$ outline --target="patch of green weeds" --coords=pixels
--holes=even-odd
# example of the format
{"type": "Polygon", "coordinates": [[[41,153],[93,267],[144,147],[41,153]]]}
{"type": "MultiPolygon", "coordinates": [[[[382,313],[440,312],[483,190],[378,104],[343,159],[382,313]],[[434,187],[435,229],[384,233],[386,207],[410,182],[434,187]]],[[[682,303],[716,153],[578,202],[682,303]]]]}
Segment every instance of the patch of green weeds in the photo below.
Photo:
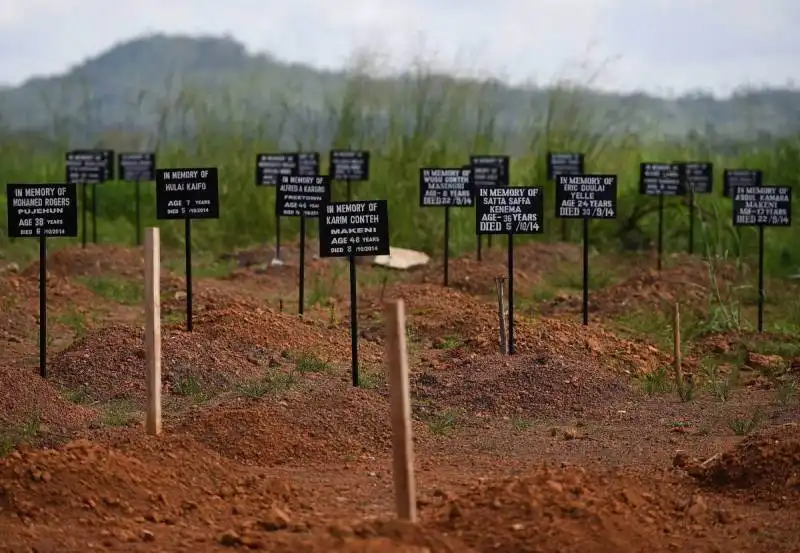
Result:
{"type": "Polygon", "coordinates": [[[67,393],[67,397],[70,402],[83,405],[90,403],[92,399],[87,388],[81,386],[79,389],[71,390],[67,393]]]}
{"type": "Polygon", "coordinates": [[[435,435],[445,435],[459,426],[463,417],[463,411],[459,409],[446,409],[432,414],[427,420],[427,425],[430,432],[435,435]]]}
{"type": "Polygon", "coordinates": [[[210,399],[211,395],[202,384],[199,379],[192,375],[186,375],[178,378],[172,382],[172,390],[173,394],[190,398],[197,403],[201,403],[210,399]]]}
{"type": "Polygon", "coordinates": [[[650,373],[643,375],[641,379],[644,393],[651,397],[655,395],[671,392],[672,386],[666,368],[662,366],[650,373]]]}
{"type": "Polygon", "coordinates": [[[27,443],[32,439],[39,435],[41,428],[41,415],[37,412],[31,412],[20,424],[0,426],[0,458],[7,456],[20,445],[27,443]]]}
{"type": "Polygon", "coordinates": [[[513,428],[517,431],[525,431],[529,430],[532,426],[532,421],[519,417],[512,417],[511,422],[513,428]]]}
{"type": "Polygon", "coordinates": [[[436,349],[444,350],[455,349],[460,347],[464,345],[463,340],[459,337],[450,335],[443,338],[434,342],[433,347],[436,349]]]}
{"type": "Polygon", "coordinates": [[[89,325],[88,319],[89,319],[88,315],[76,309],[74,305],[70,305],[66,312],[53,317],[56,322],[70,329],[73,333],[75,338],[79,339],[83,337],[87,334],[89,325]]]}
{"type": "Polygon", "coordinates": [[[261,378],[243,383],[237,387],[237,391],[240,395],[251,398],[256,399],[269,395],[275,395],[283,393],[289,390],[297,384],[297,379],[294,372],[273,371],[268,373],[261,378]]]}
{"type": "Polygon", "coordinates": [[[789,405],[797,395],[797,383],[793,380],[786,380],[778,383],[777,392],[777,397],[776,399],[779,404],[785,407],[789,405]]]}
{"type": "Polygon", "coordinates": [[[692,401],[694,397],[695,387],[693,380],[684,378],[684,380],[681,384],[676,386],[677,391],[678,395],[682,402],[687,403],[692,401]]]}
{"type": "Polygon", "coordinates": [[[333,372],[333,367],[328,362],[321,359],[310,353],[301,353],[295,357],[295,370],[299,373],[303,374],[308,373],[329,373],[333,372]]]}
{"type": "Polygon", "coordinates": [[[381,374],[374,372],[368,372],[363,370],[359,371],[358,380],[358,384],[360,388],[369,389],[375,389],[379,387],[383,384],[384,380],[383,376],[381,374]]]}
{"type": "Polygon", "coordinates": [[[143,301],[144,293],[142,282],[138,281],[130,280],[107,276],[100,276],[98,277],[85,277],[81,279],[84,284],[95,293],[111,301],[126,305],[132,305],[139,304],[143,301]]]}
{"type": "Polygon", "coordinates": [[[111,401],[104,406],[101,421],[102,425],[108,427],[121,427],[126,426],[132,422],[135,418],[136,407],[130,399],[119,399],[111,401]]]}
{"type": "Polygon", "coordinates": [[[738,373],[733,372],[728,375],[721,374],[717,365],[712,363],[703,363],[702,369],[706,379],[706,386],[710,394],[718,400],[722,402],[728,401],[731,396],[738,377],[738,373]]]}
{"type": "Polygon", "coordinates": [[[761,424],[762,416],[760,410],[756,409],[749,418],[743,419],[736,418],[729,421],[729,426],[737,436],[746,436],[753,432],[761,424]]]}

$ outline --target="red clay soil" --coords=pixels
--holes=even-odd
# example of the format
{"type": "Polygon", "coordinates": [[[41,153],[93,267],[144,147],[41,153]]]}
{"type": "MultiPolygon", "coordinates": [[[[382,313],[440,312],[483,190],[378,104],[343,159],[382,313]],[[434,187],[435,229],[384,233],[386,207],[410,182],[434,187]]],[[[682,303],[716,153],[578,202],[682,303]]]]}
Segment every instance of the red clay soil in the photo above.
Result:
{"type": "Polygon", "coordinates": [[[37,424],[56,425],[60,427],[76,427],[96,417],[94,410],[71,403],[49,382],[39,376],[38,366],[25,366],[19,363],[12,364],[0,364],[0,426],[9,428],[24,424],[37,424]]]}
{"type": "Polygon", "coordinates": [[[511,357],[493,356],[452,360],[415,375],[412,381],[412,392],[416,398],[433,402],[440,408],[466,408],[471,414],[513,417],[529,420],[543,416],[562,417],[569,413],[598,420],[615,413],[631,395],[628,382],[590,359],[576,364],[548,354],[535,355],[523,354],[511,357]]]}
{"type": "MultiPolygon", "coordinates": [[[[191,376],[204,391],[213,392],[228,388],[233,384],[264,375],[266,367],[276,367],[286,363],[292,355],[312,354],[323,361],[335,363],[349,361],[349,336],[341,329],[331,329],[319,322],[300,319],[296,316],[253,308],[230,307],[206,311],[194,318],[194,330],[190,333],[180,324],[166,325],[162,330],[162,378],[167,394],[191,376]]],[[[114,325],[91,332],[55,356],[50,367],[53,380],[70,389],[82,389],[93,399],[101,401],[118,398],[145,399],[145,361],[143,328],[126,325],[114,325]]],[[[383,352],[366,343],[361,350],[365,363],[381,361],[383,352]]]]}
{"type": "MultiPolygon", "coordinates": [[[[447,338],[456,338],[473,353],[490,354],[499,351],[499,325],[496,305],[452,289],[431,285],[420,286],[400,284],[392,287],[386,293],[387,298],[402,298],[405,302],[408,326],[414,339],[436,344],[447,338]]],[[[648,372],[669,361],[669,357],[652,346],[622,339],[596,325],[583,326],[569,321],[545,318],[529,320],[515,317],[515,340],[517,353],[527,353],[580,362],[590,359],[628,374],[648,372]]],[[[382,308],[376,298],[369,298],[364,304],[364,317],[382,308]]],[[[376,335],[381,323],[372,329],[376,335]]]]}
{"type": "Polygon", "coordinates": [[[559,469],[543,468],[525,476],[491,480],[473,485],[471,490],[451,498],[442,499],[434,508],[436,512],[426,527],[457,538],[480,551],[587,553],[665,552],[679,550],[706,552],[731,550],[742,551],[770,551],[769,546],[781,551],[793,551],[798,542],[786,542],[776,537],[768,547],[756,543],[762,539],[752,533],[748,524],[735,523],[743,517],[718,505],[715,499],[695,493],[666,474],[651,473],[642,478],[628,474],[602,470],[592,471],[570,467],[559,469]]]}
{"type": "MultiPolygon", "coordinates": [[[[475,251],[449,260],[449,284],[455,289],[478,295],[494,294],[495,288],[495,276],[508,277],[506,243],[504,239],[497,241],[492,249],[487,249],[485,240],[482,255],[482,261],[478,261],[475,251]]],[[[581,258],[580,246],[573,244],[557,243],[532,242],[516,245],[514,254],[515,268],[514,275],[516,284],[521,287],[533,285],[540,281],[547,268],[559,262],[579,263],[581,258]]],[[[419,277],[412,275],[411,280],[422,283],[441,284],[443,280],[443,261],[437,258],[427,267],[419,271],[419,277]]]]}
{"type": "MultiPolygon", "coordinates": [[[[38,273],[33,278],[22,275],[7,275],[0,278],[0,345],[4,342],[18,343],[22,341],[37,339],[39,307],[39,286],[38,273]]],[[[102,302],[99,298],[84,286],[70,281],[65,278],[48,274],[47,283],[47,309],[50,314],[62,313],[71,310],[78,314],[85,315],[91,311],[93,306],[102,302]]],[[[52,316],[47,327],[57,332],[67,330],[52,316]]]]}
{"type": "MultiPolygon", "coordinates": [[[[709,301],[718,286],[724,298],[728,287],[738,279],[735,267],[731,264],[715,264],[716,285],[711,280],[709,274],[709,265],[701,260],[684,256],[676,256],[675,266],[662,268],[661,273],[654,269],[647,269],[638,271],[628,278],[614,285],[592,292],[590,298],[590,312],[608,316],[622,313],[630,310],[658,308],[664,305],[672,305],[678,300],[684,308],[699,311],[707,310],[709,301]]],[[[581,298],[577,296],[562,296],[551,301],[543,308],[545,313],[576,313],[582,310],[581,298]]]]}
{"type": "MultiPolygon", "coordinates": [[[[59,277],[97,277],[110,276],[143,278],[144,270],[144,251],[142,247],[135,248],[112,245],[101,245],[87,244],[86,248],[79,247],[70,247],[58,250],[48,255],[47,264],[48,272],[59,277]]],[[[23,273],[31,277],[37,277],[39,270],[39,264],[37,260],[26,268],[23,273]]]]}
{"type": "Polygon", "coordinates": [[[716,490],[726,490],[733,491],[742,496],[781,501],[790,500],[795,503],[800,495],[800,423],[790,423],[769,429],[763,433],[746,438],[732,450],[724,453],[704,466],[694,464],[689,466],[689,473],[700,481],[703,485],[716,490]]]}
{"type": "MultiPolygon", "coordinates": [[[[384,455],[391,450],[391,435],[388,400],[372,391],[354,387],[347,381],[320,374],[306,374],[286,393],[266,396],[255,400],[242,399],[208,411],[198,413],[182,425],[180,432],[192,436],[218,453],[241,463],[260,466],[325,464],[329,466],[353,463],[367,456],[384,455]]],[[[427,435],[425,425],[414,423],[417,442],[427,435]]]]}

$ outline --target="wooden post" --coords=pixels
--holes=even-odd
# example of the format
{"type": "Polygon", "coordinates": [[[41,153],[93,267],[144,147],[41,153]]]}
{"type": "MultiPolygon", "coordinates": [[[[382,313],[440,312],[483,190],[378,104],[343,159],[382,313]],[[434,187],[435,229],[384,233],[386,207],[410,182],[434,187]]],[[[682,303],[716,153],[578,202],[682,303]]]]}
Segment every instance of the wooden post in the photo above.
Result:
{"type": "Polygon", "coordinates": [[[160,240],[158,228],[146,228],[145,233],[145,312],[146,316],[145,331],[147,407],[145,427],[147,435],[157,435],[161,433],[161,336],[160,313],[160,240]]]}
{"type": "Polygon", "coordinates": [[[674,348],[674,368],[676,385],[680,393],[683,389],[683,377],[682,370],[681,347],[680,318],[679,307],[679,303],[675,301],[673,312],[673,326],[674,348]]]}
{"type": "Polygon", "coordinates": [[[409,382],[404,305],[403,300],[395,300],[386,303],[387,341],[386,355],[389,372],[389,380],[393,449],[393,472],[397,513],[400,520],[416,522],[416,492],[415,487],[409,382]]]}

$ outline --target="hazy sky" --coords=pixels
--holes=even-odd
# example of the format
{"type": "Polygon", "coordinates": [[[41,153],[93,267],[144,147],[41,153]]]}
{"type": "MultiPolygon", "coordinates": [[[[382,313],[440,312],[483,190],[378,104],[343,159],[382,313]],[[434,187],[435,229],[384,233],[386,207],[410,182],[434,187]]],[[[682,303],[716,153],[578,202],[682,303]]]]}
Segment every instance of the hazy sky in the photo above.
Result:
{"type": "Polygon", "coordinates": [[[384,54],[396,65],[420,54],[444,67],[487,73],[517,81],[533,80],[543,85],[566,73],[583,81],[594,71],[601,70],[594,84],[602,89],[641,90],[665,94],[700,88],[724,94],[741,85],[784,85],[789,81],[800,82],[800,34],[796,30],[800,17],[800,0],[270,0],[0,0],[0,83],[17,84],[34,75],[59,73],[119,41],[152,32],[230,35],[243,42],[250,51],[269,51],[280,58],[336,68],[348,62],[356,49],[366,47],[384,54]],[[579,71],[581,62],[590,66],[579,71]]]}

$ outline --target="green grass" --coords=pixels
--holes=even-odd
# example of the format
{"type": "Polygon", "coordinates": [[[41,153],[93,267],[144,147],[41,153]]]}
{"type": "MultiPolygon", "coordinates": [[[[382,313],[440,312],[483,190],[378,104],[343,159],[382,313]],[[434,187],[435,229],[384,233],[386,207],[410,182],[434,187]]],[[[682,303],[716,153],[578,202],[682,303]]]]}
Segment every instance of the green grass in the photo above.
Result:
{"type": "Polygon", "coordinates": [[[120,427],[130,425],[135,419],[137,410],[135,405],[130,399],[119,399],[107,403],[102,410],[101,421],[102,425],[108,427],[120,427]]]}
{"type": "Polygon", "coordinates": [[[261,398],[268,395],[278,395],[292,389],[298,382],[296,375],[292,372],[287,373],[278,370],[269,372],[260,378],[242,383],[237,388],[238,395],[255,399],[261,398]]]}
{"type": "MultiPolygon", "coordinates": [[[[318,129],[287,129],[281,122],[283,113],[266,122],[246,92],[249,82],[230,82],[226,88],[207,93],[191,85],[173,87],[172,102],[141,102],[140,106],[160,104],[143,112],[141,117],[160,121],[146,137],[122,130],[89,139],[94,145],[122,150],[133,144],[158,144],[157,156],[161,167],[204,165],[220,167],[221,219],[196,222],[191,229],[196,277],[227,275],[233,266],[218,261],[218,254],[275,241],[274,190],[253,186],[255,153],[298,149],[322,151],[321,167],[327,167],[327,151],[332,148],[363,148],[371,150],[370,181],[352,186],[355,199],[388,198],[392,244],[420,249],[440,258],[443,245],[442,210],[418,207],[418,168],[425,166],[461,166],[472,153],[511,153],[513,182],[538,184],[546,187],[544,234],[535,240],[559,240],[561,225],[552,217],[553,187],[546,179],[545,155],[548,150],[583,151],[588,172],[617,174],[619,178],[619,206],[616,220],[591,223],[591,245],[601,253],[616,249],[635,232],[655,240],[657,225],[653,198],[642,198],[637,191],[640,161],[707,159],[715,164],[714,194],[698,198],[697,249],[714,253],[742,251],[750,261],[756,254],[757,234],[749,229],[741,233],[741,242],[730,228],[731,202],[719,196],[723,167],[750,167],[763,169],[765,181],[793,185],[800,179],[800,137],[716,148],[723,143],[698,134],[681,143],[659,141],[659,121],[653,121],[645,132],[647,137],[594,132],[585,122],[624,129],[629,114],[586,102],[580,87],[588,83],[558,83],[542,105],[531,105],[527,117],[520,111],[513,131],[506,131],[500,121],[508,115],[493,95],[497,82],[442,79],[422,64],[416,64],[404,85],[389,89],[384,81],[369,79],[361,67],[353,70],[345,84],[329,96],[319,97],[314,108],[296,105],[298,94],[289,87],[274,100],[297,120],[309,109],[323,110],[330,139],[321,145],[318,129]],[[191,118],[198,136],[178,136],[166,129],[180,128],[191,118]],[[375,124],[379,112],[385,123],[375,124]]],[[[56,100],[52,104],[54,138],[46,140],[25,139],[0,126],[0,182],[56,182],[63,179],[65,144],[78,141],[79,134],[65,123],[56,100]]],[[[107,183],[97,224],[104,243],[131,244],[134,218],[129,185],[107,183]]],[[[790,246],[800,239],[800,225],[770,230],[766,248],[766,269],[770,274],[785,275],[794,272],[800,262],[800,251],[790,246]]],[[[474,209],[451,209],[451,251],[454,256],[474,248],[474,209]]],[[[685,251],[688,222],[686,207],[670,199],[666,203],[669,226],[664,240],[665,251],[685,251]]],[[[184,230],[182,221],[161,222],[160,226],[164,251],[183,248],[184,230]]],[[[10,257],[29,259],[35,256],[35,241],[10,241],[2,236],[0,247],[10,257]]],[[[155,188],[142,186],[143,227],[154,225],[155,188]]],[[[297,238],[299,223],[295,218],[284,218],[281,230],[284,242],[297,238]]],[[[84,98],[70,96],[72,103],[85,101],[85,112],[78,120],[97,120],[87,87],[84,98]]],[[[311,306],[328,295],[311,284],[309,299],[311,306]]],[[[78,244],[79,239],[52,240],[52,249],[78,244]]],[[[581,275],[577,268],[563,285],[576,289],[581,275]]],[[[592,287],[602,285],[605,272],[591,272],[592,287]]],[[[344,186],[335,186],[333,199],[342,199],[344,186]]],[[[0,229],[6,228],[6,209],[0,209],[0,229]]],[[[580,238],[575,225],[569,225],[573,242],[580,238]]],[[[308,233],[312,240],[317,228],[312,221],[308,233]]],[[[519,244],[533,239],[520,236],[519,244]]]]}
{"type": "Polygon", "coordinates": [[[136,281],[128,280],[111,276],[103,276],[101,277],[84,277],[81,280],[90,290],[110,301],[126,305],[131,305],[142,304],[144,295],[143,281],[136,281]]]}
{"type": "Polygon", "coordinates": [[[19,446],[29,442],[38,436],[41,430],[41,418],[39,412],[31,412],[23,421],[18,424],[12,425],[0,425],[0,458],[6,457],[19,446]]]}

